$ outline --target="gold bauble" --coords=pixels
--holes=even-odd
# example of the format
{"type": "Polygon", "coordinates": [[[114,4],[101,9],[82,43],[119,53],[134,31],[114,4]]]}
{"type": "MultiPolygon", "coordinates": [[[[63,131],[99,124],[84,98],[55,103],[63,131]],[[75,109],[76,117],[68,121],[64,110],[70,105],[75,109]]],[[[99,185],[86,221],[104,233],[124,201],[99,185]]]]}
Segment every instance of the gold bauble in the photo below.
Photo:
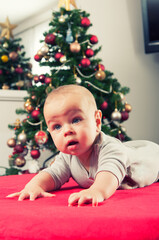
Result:
{"type": "Polygon", "coordinates": [[[74,53],[78,53],[81,49],[81,47],[77,40],[76,41],[70,44],[70,51],[74,53]]]}
{"type": "Polygon", "coordinates": [[[132,108],[130,104],[126,103],[125,106],[125,111],[127,112],[131,112],[132,110],[132,108]]]}
{"type": "Polygon", "coordinates": [[[18,167],[23,167],[25,165],[26,161],[24,157],[22,156],[20,156],[16,158],[14,164],[18,167]]]}
{"type": "Polygon", "coordinates": [[[14,61],[18,59],[18,53],[13,51],[9,53],[9,58],[14,61]]]}
{"type": "Polygon", "coordinates": [[[30,104],[31,106],[31,102],[30,99],[26,99],[28,100],[24,103],[24,105],[25,111],[26,109],[30,104]]]}
{"type": "Polygon", "coordinates": [[[17,129],[21,127],[20,126],[21,122],[20,119],[16,119],[16,123],[15,121],[14,125],[17,129]]]}
{"type": "Polygon", "coordinates": [[[105,79],[106,75],[105,72],[100,69],[99,70],[98,72],[97,70],[97,74],[96,72],[95,77],[96,79],[101,81],[105,79]]]}
{"type": "Polygon", "coordinates": [[[62,56],[60,59],[61,64],[62,63],[65,63],[67,59],[66,60],[66,56],[62,56]]]}
{"type": "Polygon", "coordinates": [[[8,138],[7,145],[12,148],[15,147],[16,144],[16,140],[14,138],[10,138],[9,140],[8,138]]]}
{"type": "Polygon", "coordinates": [[[6,61],[7,63],[9,59],[7,55],[3,55],[1,58],[2,62],[6,63],[6,61]]]}

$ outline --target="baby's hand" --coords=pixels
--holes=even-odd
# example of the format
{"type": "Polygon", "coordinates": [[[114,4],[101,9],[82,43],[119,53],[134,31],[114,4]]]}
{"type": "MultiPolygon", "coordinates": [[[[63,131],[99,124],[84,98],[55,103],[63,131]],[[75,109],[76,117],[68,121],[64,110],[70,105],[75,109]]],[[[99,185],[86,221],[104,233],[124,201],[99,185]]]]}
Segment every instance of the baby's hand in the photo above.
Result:
{"type": "Polygon", "coordinates": [[[6,197],[8,198],[19,197],[18,200],[19,201],[21,201],[27,198],[28,198],[32,201],[39,197],[52,197],[56,195],[54,194],[52,194],[48,192],[45,192],[40,186],[36,186],[33,188],[29,188],[25,187],[22,191],[10,194],[7,196],[6,197]]]}
{"type": "Polygon", "coordinates": [[[71,194],[68,200],[68,206],[72,206],[77,204],[79,206],[83,205],[85,203],[89,203],[93,202],[92,203],[93,208],[94,206],[98,206],[98,203],[104,201],[104,197],[100,191],[96,189],[94,189],[88,188],[90,189],[83,190],[77,193],[75,193],[71,194]]]}

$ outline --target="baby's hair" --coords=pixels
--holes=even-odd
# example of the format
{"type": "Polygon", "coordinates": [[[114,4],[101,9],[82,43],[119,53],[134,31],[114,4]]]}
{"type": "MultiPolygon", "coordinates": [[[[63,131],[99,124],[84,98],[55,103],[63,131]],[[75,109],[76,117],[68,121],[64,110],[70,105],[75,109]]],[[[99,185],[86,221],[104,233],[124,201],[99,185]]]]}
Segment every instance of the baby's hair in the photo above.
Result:
{"type": "Polygon", "coordinates": [[[96,111],[97,107],[94,96],[93,95],[87,88],[83,87],[84,86],[69,84],[71,85],[64,85],[57,88],[53,90],[49,94],[46,99],[44,107],[45,107],[45,105],[49,103],[52,99],[54,97],[58,95],[66,95],[72,93],[76,93],[77,95],[79,94],[83,95],[84,98],[87,98],[87,101],[93,106],[96,111]]]}

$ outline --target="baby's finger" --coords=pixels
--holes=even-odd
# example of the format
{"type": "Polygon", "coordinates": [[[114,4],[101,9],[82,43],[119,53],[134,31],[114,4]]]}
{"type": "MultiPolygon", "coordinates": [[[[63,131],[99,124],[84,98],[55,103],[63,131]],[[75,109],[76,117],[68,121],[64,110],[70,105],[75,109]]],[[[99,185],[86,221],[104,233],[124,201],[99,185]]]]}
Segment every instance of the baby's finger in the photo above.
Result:
{"type": "Polygon", "coordinates": [[[29,194],[24,192],[23,192],[21,193],[20,194],[18,200],[19,201],[21,201],[27,198],[29,198],[29,194]]]}
{"type": "Polygon", "coordinates": [[[71,194],[68,200],[68,206],[75,205],[78,201],[80,197],[78,193],[73,193],[75,194],[71,194]]]}
{"type": "Polygon", "coordinates": [[[96,196],[94,196],[92,200],[92,206],[94,207],[98,206],[98,201],[96,196]]]}
{"type": "Polygon", "coordinates": [[[16,197],[20,195],[20,192],[15,192],[17,193],[13,193],[6,196],[6,198],[11,198],[16,197]]]}
{"type": "Polygon", "coordinates": [[[78,201],[78,206],[80,206],[84,204],[85,203],[90,203],[92,200],[90,196],[81,196],[78,201]]]}
{"type": "Polygon", "coordinates": [[[46,192],[43,192],[42,194],[41,192],[41,196],[46,197],[52,197],[57,195],[46,192]]]}

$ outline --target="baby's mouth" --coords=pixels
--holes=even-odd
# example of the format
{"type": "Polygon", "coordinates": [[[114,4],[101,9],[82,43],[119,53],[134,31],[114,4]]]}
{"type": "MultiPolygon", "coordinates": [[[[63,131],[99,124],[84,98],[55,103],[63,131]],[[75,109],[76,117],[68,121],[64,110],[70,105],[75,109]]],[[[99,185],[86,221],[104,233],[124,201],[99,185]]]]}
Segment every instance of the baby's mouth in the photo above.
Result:
{"type": "Polygon", "coordinates": [[[79,142],[73,140],[71,141],[67,144],[67,146],[71,146],[79,144],[77,143],[79,142]]]}

